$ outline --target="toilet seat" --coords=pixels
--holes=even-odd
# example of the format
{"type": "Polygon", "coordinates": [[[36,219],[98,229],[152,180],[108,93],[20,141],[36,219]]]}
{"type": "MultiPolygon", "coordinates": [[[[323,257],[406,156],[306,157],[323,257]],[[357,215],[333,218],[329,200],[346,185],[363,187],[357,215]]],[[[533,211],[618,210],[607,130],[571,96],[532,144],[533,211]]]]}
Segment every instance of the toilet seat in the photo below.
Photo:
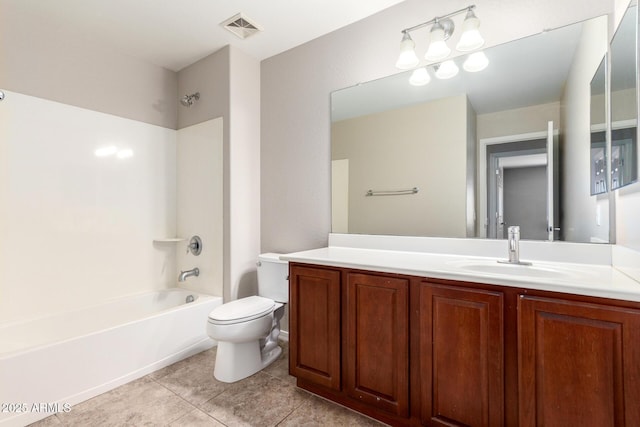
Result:
{"type": "Polygon", "coordinates": [[[275,306],[275,302],[271,299],[258,296],[252,296],[243,298],[221,305],[210,312],[208,322],[219,325],[227,325],[245,322],[262,317],[272,312],[275,306]]]}

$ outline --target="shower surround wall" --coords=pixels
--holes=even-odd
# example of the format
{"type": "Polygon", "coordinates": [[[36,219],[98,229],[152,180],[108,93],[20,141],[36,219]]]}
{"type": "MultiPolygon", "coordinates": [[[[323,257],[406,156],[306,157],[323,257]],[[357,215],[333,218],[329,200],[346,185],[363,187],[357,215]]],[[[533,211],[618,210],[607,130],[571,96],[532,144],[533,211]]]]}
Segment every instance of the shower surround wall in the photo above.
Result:
{"type": "Polygon", "coordinates": [[[219,118],[184,128],[178,131],[12,92],[5,91],[7,97],[0,105],[0,291],[0,323],[38,317],[50,313],[77,309],[115,297],[176,286],[178,269],[199,267],[202,275],[179,285],[202,293],[221,296],[223,271],[222,145],[223,119],[219,118]],[[153,240],[178,236],[188,238],[197,233],[204,241],[202,255],[185,254],[186,242],[158,242],[153,240]]]}
{"type": "MultiPolygon", "coordinates": [[[[222,225],[205,225],[221,229],[215,237],[204,240],[205,251],[223,244],[222,259],[216,258],[218,264],[205,267],[210,272],[215,271],[216,279],[193,281],[191,277],[185,286],[194,286],[202,292],[224,296],[227,300],[255,289],[255,261],[260,249],[260,125],[260,62],[231,47],[225,47],[177,73],[127,55],[86,34],[81,34],[71,28],[57,26],[43,18],[36,32],[21,26],[21,12],[4,3],[0,21],[3,36],[0,40],[0,89],[60,102],[65,104],[135,120],[137,125],[148,130],[145,134],[149,141],[155,141],[154,132],[168,132],[173,145],[172,157],[176,158],[176,138],[183,140],[176,132],[218,118],[224,119],[222,152],[223,196],[215,205],[224,209],[220,219],[216,210],[201,212],[207,221],[223,221],[222,225]],[[190,109],[179,106],[179,96],[200,91],[201,97],[190,109]],[[216,280],[222,274],[222,283],[216,280]]],[[[176,206],[170,203],[157,213],[128,199],[133,217],[141,216],[137,209],[145,210],[149,221],[152,215],[172,216],[171,225],[152,233],[146,231],[152,222],[146,221],[139,227],[145,231],[144,244],[137,231],[125,235],[101,231],[110,242],[111,252],[100,260],[94,249],[101,241],[88,238],[72,250],[68,250],[69,235],[62,233],[47,245],[48,251],[43,251],[30,243],[19,243],[20,255],[5,240],[0,247],[0,269],[22,256],[24,273],[11,268],[11,279],[19,281],[8,284],[9,273],[2,272],[0,288],[1,309],[16,302],[14,298],[30,295],[35,301],[12,306],[13,314],[26,317],[35,313],[63,310],[85,300],[87,295],[103,298],[176,285],[176,257],[181,268],[191,268],[195,258],[186,259],[184,266],[179,256],[184,253],[184,243],[152,243],[152,239],[176,236],[178,230],[188,234],[202,227],[175,229],[176,206]],[[79,271],[91,275],[89,265],[97,265],[91,285],[85,279],[75,285],[79,271]],[[56,275],[32,272],[44,264],[56,265],[56,275]],[[137,262],[147,258],[153,259],[153,274],[137,262]],[[100,275],[112,276],[116,274],[125,281],[109,282],[100,275]],[[33,251],[45,252],[50,261],[37,259],[33,251]],[[71,284],[52,282],[52,277],[68,279],[71,284]],[[40,291],[55,297],[47,304],[47,297],[37,295],[40,291]],[[38,283],[21,284],[33,278],[43,279],[38,283]],[[120,256],[111,253],[131,254],[119,263],[120,256]],[[89,263],[84,262],[86,257],[96,259],[89,263]],[[17,307],[27,307],[25,312],[17,307]]],[[[100,184],[120,188],[126,193],[146,181],[142,176],[144,168],[153,166],[153,160],[147,159],[127,181],[116,172],[114,180],[100,184]]],[[[4,221],[10,215],[20,216],[20,211],[4,212],[7,199],[0,201],[1,239],[17,225],[4,221]]],[[[94,172],[92,163],[78,168],[74,180],[76,186],[87,186],[94,172]]],[[[193,194],[204,194],[210,190],[208,182],[200,181],[197,187],[189,186],[193,194]]],[[[0,177],[3,194],[8,194],[8,171],[1,169],[0,177]]],[[[151,175],[150,183],[163,182],[171,177],[151,175]]],[[[84,138],[86,144],[93,142],[97,136],[87,133],[84,138]]],[[[3,123],[13,121],[11,117],[1,114],[3,123]]],[[[111,209],[106,202],[96,213],[111,209]]],[[[11,317],[3,309],[0,321],[11,317]]],[[[74,117],[75,124],[83,128],[83,123],[74,117]]],[[[3,152],[2,165],[9,163],[3,152]]],[[[123,207],[121,217],[129,215],[123,207]]],[[[142,162],[137,152],[133,159],[142,162]]],[[[29,164],[15,164],[16,169],[29,164]]],[[[171,163],[175,180],[175,163],[171,163]]],[[[10,183],[14,188],[23,184],[10,183]]],[[[204,263],[202,254],[197,262],[204,263]]],[[[217,144],[213,135],[210,143],[217,144]]],[[[52,225],[59,228],[60,220],[52,225]]]]}
{"type": "Polygon", "coordinates": [[[186,252],[187,241],[177,243],[177,262],[178,270],[185,270],[197,267],[200,271],[199,277],[190,277],[184,282],[180,283],[181,287],[203,293],[222,296],[223,270],[223,208],[222,204],[223,180],[223,160],[222,156],[223,134],[223,118],[217,118],[177,130],[177,235],[189,239],[194,235],[200,236],[203,242],[202,253],[197,256],[186,252]]]}
{"type": "Polygon", "coordinates": [[[73,309],[114,297],[175,286],[176,257],[174,247],[153,247],[153,238],[176,235],[176,131],[145,123],[12,92],[6,91],[6,99],[0,103],[0,254],[0,322],[32,318],[48,313],[73,309]],[[116,152],[101,157],[96,150],[115,146],[116,152]]]}

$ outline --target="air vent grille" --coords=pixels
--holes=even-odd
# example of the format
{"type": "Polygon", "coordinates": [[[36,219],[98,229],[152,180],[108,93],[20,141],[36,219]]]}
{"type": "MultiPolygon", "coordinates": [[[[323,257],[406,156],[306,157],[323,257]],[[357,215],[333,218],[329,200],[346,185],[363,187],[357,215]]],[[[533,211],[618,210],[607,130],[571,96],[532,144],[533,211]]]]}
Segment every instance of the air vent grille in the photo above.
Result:
{"type": "Polygon", "coordinates": [[[222,22],[220,25],[241,39],[245,39],[261,31],[263,29],[240,12],[232,17],[222,22]]]}

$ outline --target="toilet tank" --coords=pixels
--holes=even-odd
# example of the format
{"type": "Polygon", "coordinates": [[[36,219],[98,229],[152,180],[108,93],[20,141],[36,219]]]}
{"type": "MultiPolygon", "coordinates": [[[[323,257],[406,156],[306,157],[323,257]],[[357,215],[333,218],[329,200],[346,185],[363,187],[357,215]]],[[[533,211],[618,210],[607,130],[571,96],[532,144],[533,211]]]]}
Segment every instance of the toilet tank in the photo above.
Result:
{"type": "Polygon", "coordinates": [[[287,303],[289,299],[288,270],[288,262],[278,259],[281,254],[271,253],[259,254],[257,265],[258,285],[258,294],[263,297],[272,299],[278,302],[287,303]]]}

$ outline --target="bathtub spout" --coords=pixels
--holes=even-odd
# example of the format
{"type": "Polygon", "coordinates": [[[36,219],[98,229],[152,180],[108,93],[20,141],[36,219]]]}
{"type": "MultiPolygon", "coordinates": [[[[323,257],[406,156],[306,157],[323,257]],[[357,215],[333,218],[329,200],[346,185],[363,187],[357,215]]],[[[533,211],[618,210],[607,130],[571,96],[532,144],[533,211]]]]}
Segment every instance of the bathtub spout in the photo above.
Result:
{"type": "Polygon", "coordinates": [[[181,271],[178,280],[181,282],[185,281],[188,277],[193,276],[199,277],[199,270],[196,266],[196,268],[189,270],[181,271]]]}

